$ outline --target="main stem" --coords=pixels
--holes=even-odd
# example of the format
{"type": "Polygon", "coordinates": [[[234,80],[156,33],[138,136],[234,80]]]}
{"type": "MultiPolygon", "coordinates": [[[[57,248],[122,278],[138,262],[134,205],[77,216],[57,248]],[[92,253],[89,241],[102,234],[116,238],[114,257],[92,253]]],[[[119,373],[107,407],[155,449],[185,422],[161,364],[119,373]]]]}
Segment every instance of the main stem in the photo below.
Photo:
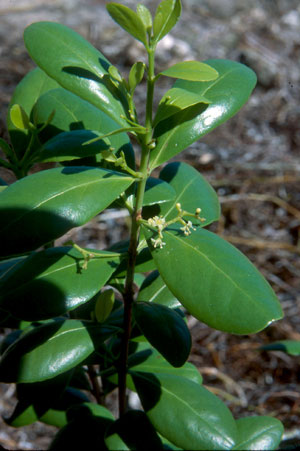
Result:
{"type": "Polygon", "coordinates": [[[138,136],[141,147],[141,161],[139,171],[142,175],[142,179],[137,183],[137,187],[134,210],[131,216],[132,221],[131,228],[130,241],[128,253],[128,262],[124,294],[124,332],[121,347],[121,351],[119,365],[119,416],[125,413],[127,405],[126,398],[126,377],[127,371],[128,349],[131,332],[132,316],[132,306],[134,299],[134,277],[140,228],[139,221],[141,218],[143,201],[146,183],[148,175],[148,166],[150,151],[149,145],[152,137],[152,115],[154,84],[154,49],[148,49],[148,68],[147,89],[146,116],[145,125],[147,129],[147,133],[143,135],[138,136]]]}

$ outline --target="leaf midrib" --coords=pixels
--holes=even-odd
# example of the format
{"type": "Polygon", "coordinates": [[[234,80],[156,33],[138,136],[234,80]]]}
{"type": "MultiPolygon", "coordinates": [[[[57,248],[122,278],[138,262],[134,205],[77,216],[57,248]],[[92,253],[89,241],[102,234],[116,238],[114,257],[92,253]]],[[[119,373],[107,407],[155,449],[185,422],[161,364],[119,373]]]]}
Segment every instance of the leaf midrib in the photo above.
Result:
{"type": "MultiPolygon", "coordinates": [[[[227,444],[231,447],[235,444],[234,439],[230,442],[228,441],[228,437],[224,437],[224,436],[219,430],[212,426],[200,415],[198,413],[191,405],[178,396],[173,392],[169,390],[161,384],[155,383],[153,381],[149,381],[147,377],[140,375],[140,377],[146,379],[148,383],[150,383],[149,382],[158,387],[171,397],[173,397],[178,400],[185,406],[198,418],[207,426],[208,430],[215,431],[214,436],[217,435],[221,436],[227,444]]],[[[189,382],[193,383],[194,382],[189,380],[189,382]]]]}
{"type": "Polygon", "coordinates": [[[195,252],[197,253],[203,258],[221,274],[230,281],[231,284],[240,292],[249,299],[250,302],[256,306],[255,307],[259,306],[259,307],[265,314],[265,310],[261,304],[255,304],[254,300],[247,292],[243,289],[225,272],[218,266],[206,255],[199,250],[188,243],[180,237],[178,237],[167,230],[165,230],[165,233],[169,234],[171,238],[173,238],[179,240],[181,244],[182,244],[190,248],[195,252]]]}
{"type": "MultiPolygon", "coordinates": [[[[98,179],[93,181],[87,182],[80,184],[74,185],[69,188],[59,192],[55,194],[36,205],[32,208],[16,218],[15,220],[6,225],[7,226],[0,230],[3,231],[7,228],[16,223],[27,215],[32,213],[32,211],[33,211],[46,203],[73,190],[74,190],[78,189],[82,187],[86,187],[90,185],[105,182],[107,181],[102,178],[104,177],[102,177],[98,179]]],[[[132,178],[130,177],[123,176],[121,177],[112,175],[109,180],[111,181],[113,179],[114,181],[118,181],[120,179],[124,180],[126,179],[130,180],[132,178]]]]}
{"type": "Polygon", "coordinates": [[[276,427],[273,425],[268,427],[262,432],[254,433],[251,437],[251,438],[244,440],[236,444],[232,449],[232,450],[236,450],[240,449],[240,450],[244,449],[248,449],[247,446],[248,444],[252,445],[250,444],[256,439],[261,437],[259,436],[262,436],[267,432],[274,430],[276,431],[276,427]]]}

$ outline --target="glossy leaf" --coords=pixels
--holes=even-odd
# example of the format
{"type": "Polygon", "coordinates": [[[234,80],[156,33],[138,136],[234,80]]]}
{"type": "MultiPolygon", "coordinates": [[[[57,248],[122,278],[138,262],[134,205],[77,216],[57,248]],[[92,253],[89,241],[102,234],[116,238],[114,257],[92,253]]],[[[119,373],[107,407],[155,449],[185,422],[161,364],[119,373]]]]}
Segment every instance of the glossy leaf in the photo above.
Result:
{"type": "Polygon", "coordinates": [[[275,418],[264,416],[258,417],[254,416],[238,419],[236,422],[238,430],[238,439],[236,445],[231,449],[236,450],[247,450],[251,451],[270,450],[277,450],[284,430],[280,421],[275,418]]]}
{"type": "Polygon", "coordinates": [[[87,145],[85,145],[86,142],[94,138],[99,137],[98,133],[86,130],[75,130],[68,132],[63,132],[53,137],[53,138],[46,142],[42,149],[38,153],[35,158],[35,162],[58,162],[69,161],[80,158],[84,158],[102,153],[101,151],[109,149],[109,144],[103,140],[98,141],[87,145]]]}
{"type": "Polygon", "coordinates": [[[145,45],[147,45],[147,35],[146,28],[143,22],[137,13],[132,10],[124,5],[118,3],[110,2],[106,6],[108,12],[114,21],[119,25],[127,32],[145,45]]]}
{"type": "Polygon", "coordinates": [[[197,450],[224,450],[231,449],[235,442],[237,434],[237,427],[229,409],[214,395],[202,386],[182,377],[162,374],[136,373],[132,376],[143,407],[153,425],[160,434],[182,449],[197,450]]]}
{"type": "Polygon", "coordinates": [[[147,206],[150,205],[163,203],[175,199],[175,192],[172,186],[164,181],[157,178],[149,177],[147,180],[143,202],[143,206],[147,206]]]}
{"type": "MultiPolygon", "coordinates": [[[[170,290],[191,314],[211,327],[227,332],[239,334],[245,334],[254,333],[261,330],[274,321],[282,318],[282,309],[273,291],[265,279],[247,258],[233,246],[213,233],[201,228],[194,231],[189,236],[185,236],[178,226],[163,230],[163,241],[167,244],[161,249],[151,247],[151,251],[159,272],[170,290]]],[[[148,239],[153,235],[148,234],[148,239]]]]}
{"type": "MultiPolygon", "coordinates": [[[[139,343],[138,346],[137,352],[129,357],[128,364],[130,371],[137,372],[142,372],[176,375],[190,380],[198,384],[202,384],[202,377],[198,369],[191,363],[187,362],[179,368],[176,368],[169,363],[162,355],[147,342],[143,343],[139,343]]],[[[129,374],[128,377],[132,377],[129,374]]]]}
{"type": "Polygon", "coordinates": [[[0,280],[0,306],[17,318],[29,321],[37,321],[62,315],[90,300],[104,285],[114,271],[119,261],[118,254],[110,254],[109,252],[88,250],[95,256],[89,260],[86,270],[82,267],[84,263],[83,256],[78,250],[68,246],[52,248],[32,254],[25,259],[0,280]]]}
{"type": "Polygon", "coordinates": [[[178,301],[167,287],[164,281],[159,274],[160,273],[156,270],[149,274],[143,282],[140,288],[137,300],[142,301],[152,302],[164,305],[170,308],[175,308],[180,305],[179,301],[178,301]]]}
{"type": "Polygon", "coordinates": [[[191,81],[197,81],[204,82],[216,80],[218,77],[218,72],[213,68],[207,64],[197,61],[184,61],[176,64],[161,72],[161,75],[191,81]]]}
{"type": "Polygon", "coordinates": [[[154,138],[156,141],[156,148],[151,152],[150,163],[150,167],[153,169],[177,154],[186,148],[191,144],[233,116],[247,101],[256,83],[256,77],[253,71],[247,67],[237,62],[226,60],[209,60],[205,62],[219,73],[219,77],[216,80],[207,82],[192,82],[181,80],[176,81],[173,88],[178,88],[186,90],[198,96],[203,96],[211,102],[209,105],[199,104],[184,109],[162,121],[157,124],[154,131],[154,138]]]}
{"type": "Polygon", "coordinates": [[[282,351],[290,355],[296,356],[300,356],[300,341],[296,340],[283,340],[265,345],[260,348],[264,350],[269,351],[275,350],[282,351]]]}
{"type": "Polygon", "coordinates": [[[153,25],[153,38],[154,42],[157,42],[163,38],[176,24],[180,16],[181,12],[181,0],[162,0],[159,4],[155,14],[153,25]]]}
{"type": "Polygon", "coordinates": [[[169,90],[163,97],[160,102],[155,116],[154,123],[154,127],[160,122],[177,113],[185,109],[198,104],[208,104],[213,103],[203,95],[199,95],[192,93],[186,89],[178,88],[174,87],[169,90]]]}
{"type": "MultiPolygon", "coordinates": [[[[23,155],[29,142],[28,130],[18,130],[12,122],[10,116],[10,107],[16,104],[20,104],[29,118],[30,118],[33,107],[40,96],[49,90],[57,88],[59,85],[44,72],[40,68],[35,68],[26,75],[17,86],[14,92],[9,105],[7,119],[7,126],[13,146],[18,155],[23,155]]],[[[53,110],[48,110],[47,115],[48,114],[53,110]]]]}
{"type": "Polygon", "coordinates": [[[176,195],[173,200],[156,206],[151,209],[144,209],[144,217],[152,217],[156,215],[162,215],[168,220],[175,218],[178,213],[176,206],[177,202],[181,204],[182,209],[190,213],[195,213],[197,208],[201,208],[200,218],[205,218],[205,221],[201,222],[197,219],[190,216],[184,216],[184,219],[191,222],[196,225],[205,226],[219,219],[220,215],[220,205],[217,195],[212,187],[198,171],[189,165],[182,162],[174,162],[166,165],[160,173],[159,178],[167,182],[175,191],[176,195]]]}
{"type": "Polygon", "coordinates": [[[191,337],[188,329],[185,323],[181,317],[177,312],[162,305],[140,301],[133,304],[133,310],[135,319],[140,329],[152,346],[154,346],[166,359],[170,363],[176,367],[182,366],[188,358],[191,348],[191,337]]]}
{"type": "Polygon", "coordinates": [[[38,22],[30,25],[25,29],[24,36],[24,41],[27,49],[30,55],[39,67],[43,69],[49,76],[58,82],[61,86],[94,105],[113,119],[123,126],[126,125],[126,121],[119,116],[126,114],[127,108],[124,93],[121,89],[117,89],[111,81],[108,69],[111,64],[106,58],[87,41],[73,30],[64,25],[53,22],[38,22]],[[124,111],[122,101],[126,107],[124,111]]]}
{"type": "Polygon", "coordinates": [[[116,332],[115,328],[100,325],[95,323],[76,320],[68,320],[60,318],[26,330],[21,337],[10,346],[3,354],[0,361],[1,382],[11,382],[26,383],[42,381],[55,377],[73,368],[79,364],[85,359],[104,341],[109,337],[116,332]]]}
{"type": "MultiPolygon", "coordinates": [[[[34,108],[34,114],[38,123],[44,123],[50,111],[55,110],[55,115],[50,125],[42,133],[41,137],[43,142],[64,131],[83,130],[93,130],[101,134],[105,134],[120,129],[119,124],[93,105],[64,89],[58,88],[50,91],[39,98],[34,108]]],[[[122,150],[126,153],[133,152],[127,133],[119,133],[109,137],[109,141],[116,151],[122,150]]]]}
{"type": "Polygon", "coordinates": [[[36,173],[20,180],[9,186],[5,191],[0,194],[0,213],[5,220],[1,224],[0,229],[2,240],[0,251],[1,257],[33,250],[46,243],[61,236],[69,230],[87,222],[94,216],[103,210],[127,188],[131,185],[134,179],[117,172],[103,169],[102,168],[80,167],[56,168],[36,173]]]}

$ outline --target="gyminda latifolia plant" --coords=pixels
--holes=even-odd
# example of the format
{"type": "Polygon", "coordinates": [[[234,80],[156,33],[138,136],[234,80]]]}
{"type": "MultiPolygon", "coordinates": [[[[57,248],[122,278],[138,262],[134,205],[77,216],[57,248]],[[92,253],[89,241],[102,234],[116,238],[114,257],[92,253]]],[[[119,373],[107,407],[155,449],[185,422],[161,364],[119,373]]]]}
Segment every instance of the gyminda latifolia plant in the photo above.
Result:
{"type": "Polygon", "coordinates": [[[126,79],[97,49],[68,27],[52,22],[33,23],[25,29],[24,38],[28,52],[38,67],[27,74],[16,88],[10,104],[7,123],[11,143],[0,141],[5,157],[0,164],[13,172],[18,180],[9,186],[1,182],[0,314],[1,326],[13,330],[3,338],[1,347],[0,382],[16,384],[17,405],[5,422],[16,427],[39,421],[60,427],[49,449],[99,449],[103,450],[170,449],[208,450],[277,449],[283,430],[281,422],[269,416],[251,416],[235,420],[227,405],[202,385],[201,371],[188,361],[191,348],[191,338],[185,317],[187,313],[216,330],[243,335],[256,333],[282,317],[281,307],[269,284],[246,257],[230,244],[205,228],[220,217],[220,206],[215,191],[200,173],[188,164],[169,160],[200,138],[234,115],[247,101],[256,83],[256,77],[252,70],[237,62],[220,59],[181,62],[158,73],[155,69],[155,51],[158,43],[175,25],[181,13],[181,0],[162,0],[153,16],[142,3],[134,11],[121,4],[107,3],[108,14],[125,30],[144,45],[148,63],[135,62],[126,79]],[[102,211],[110,208],[126,210],[130,219],[129,238],[104,250],[82,248],[77,243],[60,241],[61,245],[55,247],[55,241],[73,228],[86,224],[102,211]],[[155,113],[153,105],[154,89],[162,76],[176,80],[161,99],[155,113]],[[138,115],[134,100],[135,88],[146,79],[145,112],[138,115]],[[141,407],[131,409],[128,399],[130,391],[136,393],[141,407]],[[113,413],[112,393],[117,388],[119,413],[113,413]],[[33,173],[32,166],[52,162],[51,168],[33,173]],[[129,137],[135,141],[135,151],[129,137]]]}

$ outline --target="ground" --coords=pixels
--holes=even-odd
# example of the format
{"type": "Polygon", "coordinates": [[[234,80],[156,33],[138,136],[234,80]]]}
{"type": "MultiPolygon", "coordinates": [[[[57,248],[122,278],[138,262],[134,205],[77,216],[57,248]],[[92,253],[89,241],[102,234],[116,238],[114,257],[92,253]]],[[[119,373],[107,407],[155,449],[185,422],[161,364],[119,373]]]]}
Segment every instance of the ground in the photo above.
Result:
{"type": "MultiPolygon", "coordinates": [[[[298,0],[252,0],[183,0],[183,14],[180,22],[158,49],[157,62],[159,70],[183,59],[227,58],[245,63],[257,72],[258,84],[247,105],[231,120],[176,157],[191,164],[204,174],[218,192],[222,206],[222,219],[213,229],[243,251],[262,272],[277,293],[286,317],[260,333],[250,336],[234,336],[213,330],[191,318],[189,322],[193,338],[191,361],[197,365],[203,376],[205,385],[227,402],[236,417],[254,414],[273,415],[283,421],[287,432],[300,441],[300,379],[299,358],[289,356],[279,351],[261,352],[259,346],[281,339],[300,339],[300,248],[299,241],[300,219],[300,131],[299,127],[300,107],[300,33],[300,8],[298,0]]],[[[141,46],[137,44],[113,23],[105,12],[105,0],[2,0],[0,6],[0,136],[7,137],[5,123],[7,107],[15,86],[33,65],[22,44],[22,30],[31,22],[42,20],[54,20],[74,28],[94,44],[122,71],[127,72],[135,60],[144,58],[141,46]]],[[[92,221],[88,226],[73,233],[78,243],[98,247],[119,239],[126,231],[126,223],[111,210],[92,221]]],[[[24,428],[20,431],[9,428],[0,419],[0,443],[10,449],[45,449],[55,431],[42,425],[24,428]]],[[[1,414],[7,414],[12,408],[13,387],[2,386],[1,414]]],[[[138,90],[137,102],[141,107],[144,102],[144,87],[138,90]]],[[[11,174],[1,171],[0,176],[9,182],[14,181],[11,174]]],[[[154,10],[158,1],[147,0],[142,2],[154,10]]],[[[167,87],[165,82],[156,93],[158,99],[167,87]]],[[[131,6],[137,3],[129,0],[121,3],[131,6]]]]}

